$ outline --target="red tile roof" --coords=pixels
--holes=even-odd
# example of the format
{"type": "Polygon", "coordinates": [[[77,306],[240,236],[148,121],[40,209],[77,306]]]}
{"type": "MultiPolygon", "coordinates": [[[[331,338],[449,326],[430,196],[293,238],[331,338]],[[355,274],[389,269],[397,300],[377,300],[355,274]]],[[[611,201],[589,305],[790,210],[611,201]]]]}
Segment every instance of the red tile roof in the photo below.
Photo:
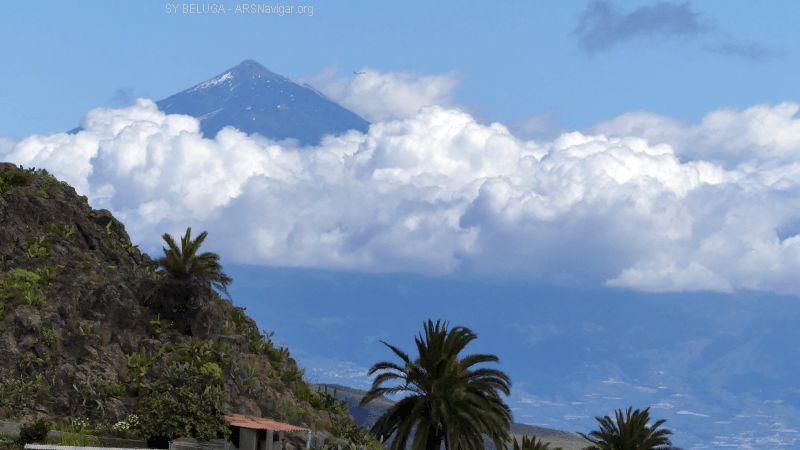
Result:
{"type": "Polygon", "coordinates": [[[232,426],[243,428],[251,429],[290,432],[306,432],[311,431],[307,428],[301,427],[276,421],[268,418],[262,418],[236,414],[232,415],[226,415],[225,420],[232,426]]]}

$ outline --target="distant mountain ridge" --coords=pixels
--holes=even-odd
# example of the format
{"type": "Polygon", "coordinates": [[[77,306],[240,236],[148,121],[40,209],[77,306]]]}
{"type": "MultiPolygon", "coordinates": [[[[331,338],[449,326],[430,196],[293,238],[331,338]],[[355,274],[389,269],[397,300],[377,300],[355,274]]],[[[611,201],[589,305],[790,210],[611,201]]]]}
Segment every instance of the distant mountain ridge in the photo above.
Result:
{"type": "Polygon", "coordinates": [[[366,132],[370,124],[353,112],[334,102],[310,86],[299,84],[269,70],[254,60],[245,60],[238,65],[192,87],[157,102],[159,109],[168,114],[183,114],[195,117],[201,121],[201,129],[205,137],[212,138],[225,126],[232,126],[249,134],[254,133],[276,140],[295,139],[302,145],[316,145],[324,135],[344,133],[350,129],[366,132]]]}
{"type": "MultiPolygon", "coordinates": [[[[359,402],[366,392],[358,389],[336,384],[316,384],[316,388],[333,395],[347,404],[350,413],[360,426],[371,427],[381,415],[394,405],[394,402],[386,398],[379,398],[365,406],[360,406],[359,402]]],[[[561,447],[565,450],[583,450],[589,443],[581,438],[576,434],[565,431],[525,424],[513,423],[511,429],[513,435],[518,438],[523,435],[534,436],[551,443],[553,447],[561,447]]]]}

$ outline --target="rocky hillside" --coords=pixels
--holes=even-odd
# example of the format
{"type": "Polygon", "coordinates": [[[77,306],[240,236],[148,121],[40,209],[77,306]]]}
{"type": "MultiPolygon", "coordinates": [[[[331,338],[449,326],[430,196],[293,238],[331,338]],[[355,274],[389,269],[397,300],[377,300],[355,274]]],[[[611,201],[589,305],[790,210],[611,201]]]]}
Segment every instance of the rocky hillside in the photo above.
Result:
{"type": "Polygon", "coordinates": [[[153,260],[130,241],[124,226],[107,211],[94,209],[71,187],[43,171],[25,170],[0,162],[0,418],[24,422],[43,417],[56,424],[91,422],[93,429],[109,429],[133,416],[144,423],[122,430],[127,435],[213,435],[220,430],[213,421],[230,412],[271,417],[339,436],[352,429],[354,421],[340,405],[310,389],[287,349],[276,347],[248,316],[230,300],[208,288],[188,292],[157,271],[153,260]],[[159,414],[165,413],[211,417],[209,424],[169,419],[173,429],[158,429],[159,414]]]}

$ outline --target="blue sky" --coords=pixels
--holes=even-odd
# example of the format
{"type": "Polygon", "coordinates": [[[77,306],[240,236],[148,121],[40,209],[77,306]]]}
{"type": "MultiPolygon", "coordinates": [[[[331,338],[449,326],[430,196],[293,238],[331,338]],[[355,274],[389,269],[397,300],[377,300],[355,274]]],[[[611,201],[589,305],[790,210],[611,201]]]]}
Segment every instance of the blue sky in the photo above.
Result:
{"type": "Polygon", "coordinates": [[[675,443],[686,448],[791,448],[800,442],[800,372],[796,321],[800,314],[800,124],[797,92],[799,3],[786,1],[620,2],[601,1],[403,2],[292,0],[283,4],[314,6],[314,16],[241,16],[230,10],[225,14],[167,14],[168,2],[8,2],[0,18],[3,65],[0,81],[0,159],[47,168],[88,196],[93,207],[111,209],[143,249],[157,253],[162,232],[180,233],[188,225],[209,230],[208,248],[218,252],[235,281],[232,296],[300,360],[310,380],[367,386],[366,367],[389,355],[377,341],[384,338],[408,349],[423,319],[439,317],[473,327],[480,337],[473,350],[498,353],[515,384],[510,403],[519,421],[588,432],[594,417],[620,407],[649,405],[676,430],[675,443]],[[161,114],[152,102],[204,81],[249,58],[287,77],[309,83],[375,124],[367,133],[344,134],[312,147],[269,141],[228,129],[213,139],[199,134],[197,119],[161,114]],[[83,133],[62,134],[80,123],[83,133]]]}
{"type": "MultiPolygon", "coordinates": [[[[125,94],[160,99],[250,57],[291,78],[309,78],[331,66],[347,73],[366,65],[381,70],[426,73],[456,72],[463,81],[456,93],[457,103],[471,109],[479,118],[512,124],[549,111],[562,126],[578,130],[625,112],[642,109],[694,121],[712,109],[782,101],[794,96],[798,57],[791,44],[799,39],[792,17],[798,17],[800,6],[794,2],[771,2],[757,5],[750,2],[707,1],[688,4],[701,26],[692,32],[666,27],[661,32],[624,34],[616,44],[590,54],[582,48],[576,29],[588,2],[509,1],[497,6],[481,2],[390,2],[356,1],[292,2],[314,6],[314,17],[166,14],[166,1],[127,2],[113,5],[101,1],[69,2],[34,1],[5,3],[0,30],[5,66],[0,77],[0,134],[22,137],[35,132],[53,132],[74,127],[86,111],[99,105],[113,105],[120,88],[125,94]],[[706,50],[727,44],[756,46],[766,54],[761,60],[706,50]]],[[[649,4],[645,2],[611,3],[623,16],[649,4]]],[[[679,14],[673,21],[687,20],[679,14]]]]}

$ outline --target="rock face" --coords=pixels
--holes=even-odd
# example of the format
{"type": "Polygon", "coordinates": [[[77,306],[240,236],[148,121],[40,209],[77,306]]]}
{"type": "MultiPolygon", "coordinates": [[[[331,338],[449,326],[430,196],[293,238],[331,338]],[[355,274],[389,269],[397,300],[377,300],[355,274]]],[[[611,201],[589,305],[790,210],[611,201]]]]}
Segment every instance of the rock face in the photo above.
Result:
{"type": "Polygon", "coordinates": [[[330,430],[334,423],[352,421],[351,417],[321,406],[319,399],[302,379],[302,373],[285,348],[276,348],[242,309],[210,290],[198,294],[183,309],[171,307],[180,302],[179,289],[155,271],[153,260],[132,244],[123,226],[109,211],[95,210],[73,188],[42,171],[24,170],[10,164],[0,164],[0,418],[25,421],[42,415],[60,424],[81,416],[99,425],[116,423],[135,410],[144,383],[155,383],[170,364],[203,364],[202,369],[222,381],[225,411],[270,417],[312,427],[321,431],[330,430]],[[216,364],[205,363],[203,358],[213,358],[216,364]]]}

